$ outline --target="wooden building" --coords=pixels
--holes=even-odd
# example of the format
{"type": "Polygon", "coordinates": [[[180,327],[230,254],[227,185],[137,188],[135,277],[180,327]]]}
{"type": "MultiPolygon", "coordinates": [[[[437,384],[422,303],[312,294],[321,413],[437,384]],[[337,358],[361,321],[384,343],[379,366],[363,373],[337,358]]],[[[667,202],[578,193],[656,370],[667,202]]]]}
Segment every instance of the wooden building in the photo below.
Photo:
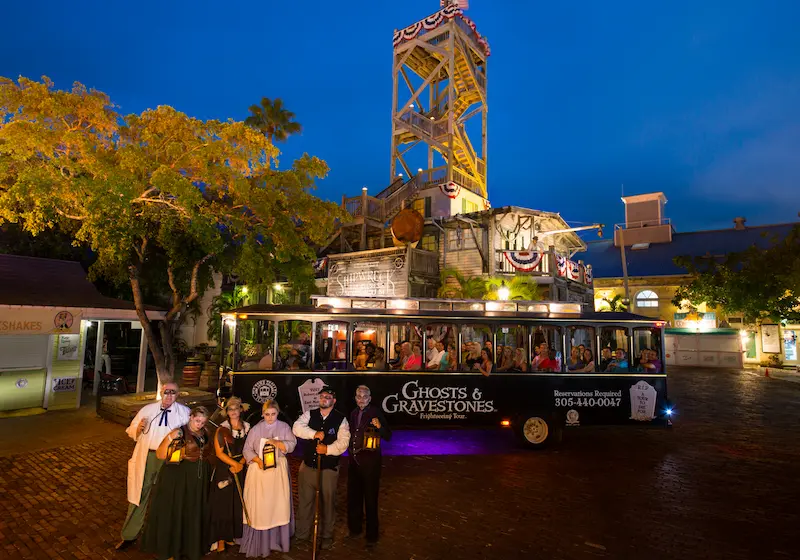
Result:
{"type": "Polygon", "coordinates": [[[575,231],[602,227],[570,228],[559,214],[511,206],[492,209],[487,196],[487,62],[490,46],[456,0],[443,0],[441,10],[394,33],[391,178],[389,186],[372,197],[365,186],[357,197],[342,197],[342,205],[352,216],[318,253],[317,272],[319,286],[330,296],[375,296],[436,297],[442,269],[454,268],[466,277],[512,277],[518,273],[535,278],[546,300],[578,302],[593,307],[592,268],[571,258],[587,247],[575,231]],[[420,235],[407,244],[399,243],[391,231],[398,215],[405,208],[415,209],[424,220],[420,235]],[[480,117],[480,127],[469,127],[475,137],[470,139],[467,122],[480,117]]]}

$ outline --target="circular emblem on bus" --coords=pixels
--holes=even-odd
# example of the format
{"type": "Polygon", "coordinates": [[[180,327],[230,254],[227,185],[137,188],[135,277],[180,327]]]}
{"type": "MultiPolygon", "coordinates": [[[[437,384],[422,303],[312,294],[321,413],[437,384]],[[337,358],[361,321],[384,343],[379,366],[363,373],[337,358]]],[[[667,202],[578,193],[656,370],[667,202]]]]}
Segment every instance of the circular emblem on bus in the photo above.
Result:
{"type": "Polygon", "coordinates": [[[54,320],[54,324],[57,329],[68,329],[72,327],[73,321],[73,316],[70,312],[66,311],[61,311],[56,315],[54,320]]]}
{"type": "Polygon", "coordinates": [[[252,390],[252,397],[258,402],[262,404],[269,400],[271,400],[275,398],[277,394],[277,387],[275,383],[269,380],[264,379],[255,383],[252,390]]]}
{"type": "Polygon", "coordinates": [[[574,426],[579,425],[579,415],[578,411],[574,409],[570,409],[566,415],[566,422],[568,426],[574,426]]]}

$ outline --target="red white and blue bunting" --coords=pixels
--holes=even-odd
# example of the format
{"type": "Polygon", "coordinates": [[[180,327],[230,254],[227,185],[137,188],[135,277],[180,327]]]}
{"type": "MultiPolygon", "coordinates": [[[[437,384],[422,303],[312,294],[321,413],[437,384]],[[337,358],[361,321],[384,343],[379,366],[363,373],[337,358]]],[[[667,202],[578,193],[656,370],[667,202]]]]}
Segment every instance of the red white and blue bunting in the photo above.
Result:
{"type": "Polygon", "coordinates": [[[324,258],[317,259],[314,264],[313,266],[314,270],[315,273],[319,273],[323,271],[324,270],[327,263],[328,258],[326,257],[322,257],[324,258]]]}
{"type": "Polygon", "coordinates": [[[567,260],[564,256],[557,255],[556,257],[558,276],[562,277],[566,277],[567,265],[567,260]]]}
{"type": "Polygon", "coordinates": [[[433,30],[454,17],[459,17],[472,29],[476,36],[476,40],[483,48],[486,56],[490,56],[490,48],[487,40],[478,33],[474,22],[463,14],[460,8],[455,5],[451,5],[401,30],[395,30],[393,37],[393,46],[396,47],[402,43],[416,38],[421,32],[433,30]]]}
{"type": "Polygon", "coordinates": [[[523,272],[529,272],[535,270],[539,265],[543,256],[540,252],[524,251],[503,251],[504,257],[511,265],[515,270],[523,272]]]}
{"type": "Polygon", "coordinates": [[[591,265],[586,265],[584,269],[584,276],[585,282],[587,285],[591,285],[593,280],[592,268],[591,265]]]}
{"type": "Polygon", "coordinates": [[[568,260],[567,263],[567,278],[574,281],[579,281],[580,277],[580,265],[574,261],[568,260]]]}
{"type": "Polygon", "coordinates": [[[441,192],[450,198],[455,199],[459,195],[461,190],[461,186],[453,181],[441,184],[439,187],[441,192]]]}

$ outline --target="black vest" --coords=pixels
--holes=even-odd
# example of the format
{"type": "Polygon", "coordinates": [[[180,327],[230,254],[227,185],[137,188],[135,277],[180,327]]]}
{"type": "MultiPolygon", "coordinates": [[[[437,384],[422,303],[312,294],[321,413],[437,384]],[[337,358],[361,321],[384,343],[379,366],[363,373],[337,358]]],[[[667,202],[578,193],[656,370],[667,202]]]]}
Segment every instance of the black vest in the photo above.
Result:
{"type": "MultiPolygon", "coordinates": [[[[315,431],[322,431],[325,435],[322,443],[329,445],[333,443],[337,440],[338,432],[340,426],[346,417],[336,409],[332,409],[329,415],[324,420],[319,409],[313,409],[310,413],[308,427],[315,431]]],[[[313,440],[309,440],[304,446],[304,462],[308,467],[316,468],[317,460],[317,455],[315,446],[313,440]]],[[[338,467],[339,461],[339,456],[322,455],[321,462],[322,469],[334,469],[338,467]]]]}

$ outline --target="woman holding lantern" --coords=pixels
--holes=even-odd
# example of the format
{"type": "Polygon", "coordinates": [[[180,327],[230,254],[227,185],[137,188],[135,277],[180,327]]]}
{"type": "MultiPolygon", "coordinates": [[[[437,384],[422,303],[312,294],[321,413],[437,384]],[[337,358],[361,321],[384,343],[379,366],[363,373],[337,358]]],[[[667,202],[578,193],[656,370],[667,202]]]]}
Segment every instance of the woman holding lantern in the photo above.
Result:
{"type": "Polygon", "coordinates": [[[244,492],[244,505],[248,513],[249,520],[245,520],[242,539],[237,539],[240,545],[240,552],[249,557],[267,557],[272,550],[288,552],[292,534],[294,530],[294,513],[292,503],[290,472],[286,455],[294,451],[297,441],[289,425],[278,419],[279,407],[276,401],[268,400],[262,407],[262,421],[250,430],[244,445],[243,454],[248,466],[244,492]]]}
{"type": "Polygon", "coordinates": [[[229,398],[221,412],[227,418],[220,425],[214,437],[214,448],[216,456],[219,461],[213,473],[209,493],[209,538],[218,552],[223,552],[226,544],[231,544],[243,536],[243,515],[242,494],[244,486],[246,461],[243,455],[244,445],[251,426],[241,418],[243,412],[247,411],[249,407],[236,396],[229,398]]]}
{"type": "Polygon", "coordinates": [[[208,458],[212,452],[209,436],[205,428],[210,413],[204,406],[197,406],[191,410],[188,423],[182,427],[170,431],[158,447],[157,457],[166,463],[160,471],[142,540],[142,551],[157,554],[159,559],[178,558],[199,559],[207,551],[204,531],[209,475],[208,458]]]}

